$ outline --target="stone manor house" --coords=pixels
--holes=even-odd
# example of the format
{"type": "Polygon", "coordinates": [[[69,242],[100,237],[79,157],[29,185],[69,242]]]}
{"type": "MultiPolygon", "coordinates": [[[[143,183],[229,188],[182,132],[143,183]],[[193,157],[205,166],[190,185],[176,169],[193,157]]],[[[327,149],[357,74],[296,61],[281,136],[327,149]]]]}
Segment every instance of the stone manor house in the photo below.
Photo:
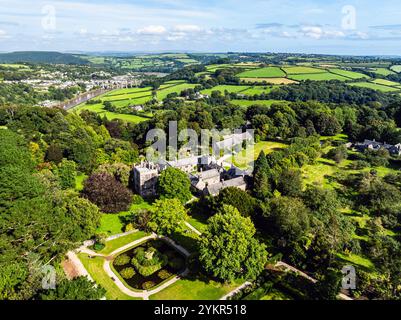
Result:
{"type": "Polygon", "coordinates": [[[228,187],[236,187],[246,191],[249,173],[241,171],[234,167],[229,170],[225,170],[222,166],[218,164],[215,158],[208,156],[195,156],[174,161],[159,161],[158,163],[144,162],[134,167],[133,174],[135,191],[143,197],[148,197],[155,196],[157,192],[156,189],[158,178],[162,171],[170,167],[179,169],[187,174],[191,182],[191,186],[194,192],[199,195],[210,195],[214,196],[218,195],[221,190],[228,187]]]}

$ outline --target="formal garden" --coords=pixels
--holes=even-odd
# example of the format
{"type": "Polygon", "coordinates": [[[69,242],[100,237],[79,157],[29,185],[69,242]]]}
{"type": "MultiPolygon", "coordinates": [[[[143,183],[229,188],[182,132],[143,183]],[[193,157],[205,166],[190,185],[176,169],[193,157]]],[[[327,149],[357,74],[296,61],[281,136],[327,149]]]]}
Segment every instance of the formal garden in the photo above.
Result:
{"type": "Polygon", "coordinates": [[[128,288],[132,288],[135,290],[150,290],[161,284],[167,280],[171,279],[185,271],[186,265],[186,257],[166,242],[162,240],[151,240],[144,243],[118,255],[112,263],[114,271],[128,288]]]}

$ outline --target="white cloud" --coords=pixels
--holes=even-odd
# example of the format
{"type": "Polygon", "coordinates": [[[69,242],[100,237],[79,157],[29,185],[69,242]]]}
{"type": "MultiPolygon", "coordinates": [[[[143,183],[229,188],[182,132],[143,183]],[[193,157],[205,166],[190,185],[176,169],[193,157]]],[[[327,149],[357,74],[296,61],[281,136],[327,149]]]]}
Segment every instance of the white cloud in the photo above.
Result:
{"type": "Polygon", "coordinates": [[[186,32],[190,33],[195,32],[201,32],[202,30],[202,28],[196,25],[177,25],[174,27],[174,31],[181,32],[186,32]]]}
{"type": "Polygon", "coordinates": [[[9,36],[6,31],[5,31],[1,29],[0,30],[0,39],[5,38],[9,38],[9,36]]]}
{"type": "Polygon", "coordinates": [[[299,29],[300,34],[306,37],[318,40],[320,39],[335,38],[343,38],[346,36],[344,32],[337,30],[326,30],[319,26],[304,26],[299,29]]]}
{"type": "Polygon", "coordinates": [[[137,33],[143,35],[161,35],[166,33],[167,31],[167,30],[164,26],[158,25],[149,25],[151,26],[147,26],[138,30],[137,33]]]}

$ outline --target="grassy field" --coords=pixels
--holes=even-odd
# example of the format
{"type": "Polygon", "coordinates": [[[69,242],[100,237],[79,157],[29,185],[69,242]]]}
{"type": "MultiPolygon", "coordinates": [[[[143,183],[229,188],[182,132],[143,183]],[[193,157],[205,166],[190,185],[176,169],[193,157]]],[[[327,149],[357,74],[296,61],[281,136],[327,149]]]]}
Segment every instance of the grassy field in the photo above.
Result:
{"type": "Polygon", "coordinates": [[[187,89],[192,89],[196,87],[196,84],[192,84],[182,83],[180,84],[171,86],[161,90],[157,91],[157,99],[160,101],[164,100],[169,94],[175,93],[179,94],[183,91],[187,89]]]}
{"type": "Polygon", "coordinates": [[[238,281],[234,283],[230,284],[224,284],[216,282],[205,277],[194,277],[179,280],[172,285],[158,293],[151,296],[150,297],[151,300],[217,300],[241,285],[243,281],[238,281]]]}
{"type": "Polygon", "coordinates": [[[394,74],[396,73],[386,68],[370,68],[369,71],[370,71],[383,76],[387,76],[393,74],[394,74]]]}
{"type": "Polygon", "coordinates": [[[273,89],[277,88],[277,86],[253,86],[239,93],[252,96],[255,95],[266,94],[270,93],[273,89]]]}
{"type": "Polygon", "coordinates": [[[139,298],[134,298],[127,295],[122,292],[113,281],[106,273],[103,268],[104,262],[104,258],[100,257],[96,257],[91,259],[88,255],[83,253],[79,253],[78,256],[81,261],[88,272],[96,283],[103,287],[106,291],[106,298],[109,300],[143,300],[139,298]]]}
{"type": "Polygon", "coordinates": [[[337,74],[329,73],[331,72],[326,72],[324,73],[319,73],[299,74],[289,75],[289,78],[293,80],[300,81],[306,80],[317,81],[328,81],[333,80],[346,81],[350,79],[337,74]]]}
{"type": "Polygon", "coordinates": [[[231,102],[232,104],[247,108],[248,107],[253,105],[257,105],[270,106],[273,104],[278,103],[288,103],[287,101],[273,100],[232,100],[231,102]]]}
{"type": "MultiPolygon", "coordinates": [[[[106,116],[107,119],[111,120],[120,119],[125,121],[134,123],[138,123],[149,120],[150,115],[149,114],[142,116],[133,115],[127,114],[122,114],[115,112],[110,112],[105,110],[103,103],[91,104],[83,103],[68,111],[71,112],[76,112],[80,113],[84,110],[87,110],[98,113],[101,117],[106,116]]],[[[153,97],[149,96],[130,100],[128,99],[124,100],[121,97],[132,95],[141,95],[147,92],[140,92],[145,89],[136,88],[131,89],[127,89],[115,90],[108,93],[95,98],[95,100],[105,101],[109,101],[113,103],[116,107],[125,107],[123,106],[142,104],[148,101],[153,97]],[[120,97],[119,99],[115,97],[120,97]]]]}
{"type": "Polygon", "coordinates": [[[397,73],[401,73],[401,65],[395,65],[390,68],[390,69],[395,72],[397,73]]]}
{"type": "Polygon", "coordinates": [[[238,167],[243,169],[247,168],[258,158],[259,154],[263,151],[267,154],[271,153],[275,151],[283,149],[287,147],[287,145],[277,142],[264,141],[254,144],[254,153],[248,155],[245,149],[236,155],[230,158],[227,162],[232,163],[238,167]]]}
{"type": "Polygon", "coordinates": [[[325,70],[311,67],[299,66],[295,66],[293,67],[287,67],[281,68],[289,75],[304,74],[319,73],[323,73],[327,72],[325,70]]]}
{"type": "Polygon", "coordinates": [[[376,79],[373,81],[372,82],[376,84],[388,86],[393,87],[397,87],[401,85],[400,83],[395,82],[383,79],[376,79]]]}
{"type": "Polygon", "coordinates": [[[265,82],[271,84],[281,85],[294,84],[299,82],[290,79],[284,78],[241,78],[240,80],[245,82],[254,83],[263,83],[265,82]]]}
{"type": "Polygon", "coordinates": [[[329,69],[330,72],[338,75],[346,77],[352,79],[369,79],[369,76],[365,75],[366,74],[351,71],[340,69],[329,69]]]}
{"type": "Polygon", "coordinates": [[[250,88],[250,86],[246,86],[226,85],[220,85],[210,89],[206,89],[201,91],[202,94],[211,95],[213,91],[220,91],[223,95],[225,91],[228,91],[230,93],[241,93],[246,90],[250,88]]]}
{"type": "Polygon", "coordinates": [[[349,85],[355,86],[372,89],[372,90],[376,90],[384,92],[391,92],[400,91],[400,89],[398,88],[391,87],[373,83],[371,82],[358,82],[356,83],[350,83],[349,85]]]}
{"type": "Polygon", "coordinates": [[[241,73],[237,75],[238,77],[243,78],[281,78],[286,76],[286,74],[284,71],[277,67],[266,67],[268,68],[264,68],[247,71],[241,73]]]}

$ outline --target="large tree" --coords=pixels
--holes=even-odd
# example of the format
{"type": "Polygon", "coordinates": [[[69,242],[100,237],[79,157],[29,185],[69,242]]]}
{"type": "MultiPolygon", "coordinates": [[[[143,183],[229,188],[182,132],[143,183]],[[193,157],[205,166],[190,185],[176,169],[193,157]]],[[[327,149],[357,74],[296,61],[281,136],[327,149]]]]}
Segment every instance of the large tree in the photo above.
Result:
{"type": "Polygon", "coordinates": [[[57,283],[55,290],[43,290],[39,293],[38,298],[42,300],[70,300],[68,301],[77,300],[99,300],[105,295],[106,291],[101,287],[90,281],[85,277],[79,277],[71,280],[64,279],[57,283]]]}
{"type": "Polygon", "coordinates": [[[242,216],[237,209],[231,206],[224,205],[219,212],[208,220],[208,225],[206,231],[202,236],[200,244],[200,260],[205,270],[221,280],[228,281],[232,281],[237,278],[243,278],[254,279],[262,272],[267,261],[267,257],[266,246],[258,242],[254,237],[256,230],[250,219],[242,216]]]}
{"type": "Polygon", "coordinates": [[[161,173],[158,179],[157,188],[158,193],[162,199],[179,199],[183,203],[185,203],[191,199],[192,197],[190,190],[190,181],[188,177],[185,173],[180,170],[175,168],[169,167],[161,173]]]}
{"type": "Polygon", "coordinates": [[[269,204],[265,213],[264,213],[268,220],[277,238],[286,242],[282,245],[288,245],[293,242],[297,242],[304,237],[307,237],[310,230],[310,224],[309,211],[300,199],[287,197],[280,197],[272,200],[269,204]]]}
{"type": "Polygon", "coordinates": [[[149,227],[156,233],[166,235],[170,235],[175,232],[183,230],[185,220],[187,220],[187,213],[185,208],[179,199],[165,199],[163,200],[157,200],[154,205],[154,209],[151,215],[150,220],[148,223],[149,227]]]}
{"type": "Polygon", "coordinates": [[[111,175],[107,173],[95,173],[86,180],[84,184],[83,196],[99,207],[103,212],[110,213],[117,213],[123,211],[127,211],[132,201],[132,193],[111,175]]]}
{"type": "Polygon", "coordinates": [[[218,206],[226,205],[230,205],[238,209],[238,210],[242,215],[247,216],[255,215],[255,211],[257,210],[257,204],[255,199],[245,191],[238,188],[233,187],[229,187],[222,190],[216,199],[218,206]]]}
{"type": "Polygon", "coordinates": [[[255,162],[254,169],[254,187],[253,185],[254,194],[258,199],[265,200],[271,193],[271,187],[269,179],[269,167],[265,153],[262,151],[255,162]]]}

